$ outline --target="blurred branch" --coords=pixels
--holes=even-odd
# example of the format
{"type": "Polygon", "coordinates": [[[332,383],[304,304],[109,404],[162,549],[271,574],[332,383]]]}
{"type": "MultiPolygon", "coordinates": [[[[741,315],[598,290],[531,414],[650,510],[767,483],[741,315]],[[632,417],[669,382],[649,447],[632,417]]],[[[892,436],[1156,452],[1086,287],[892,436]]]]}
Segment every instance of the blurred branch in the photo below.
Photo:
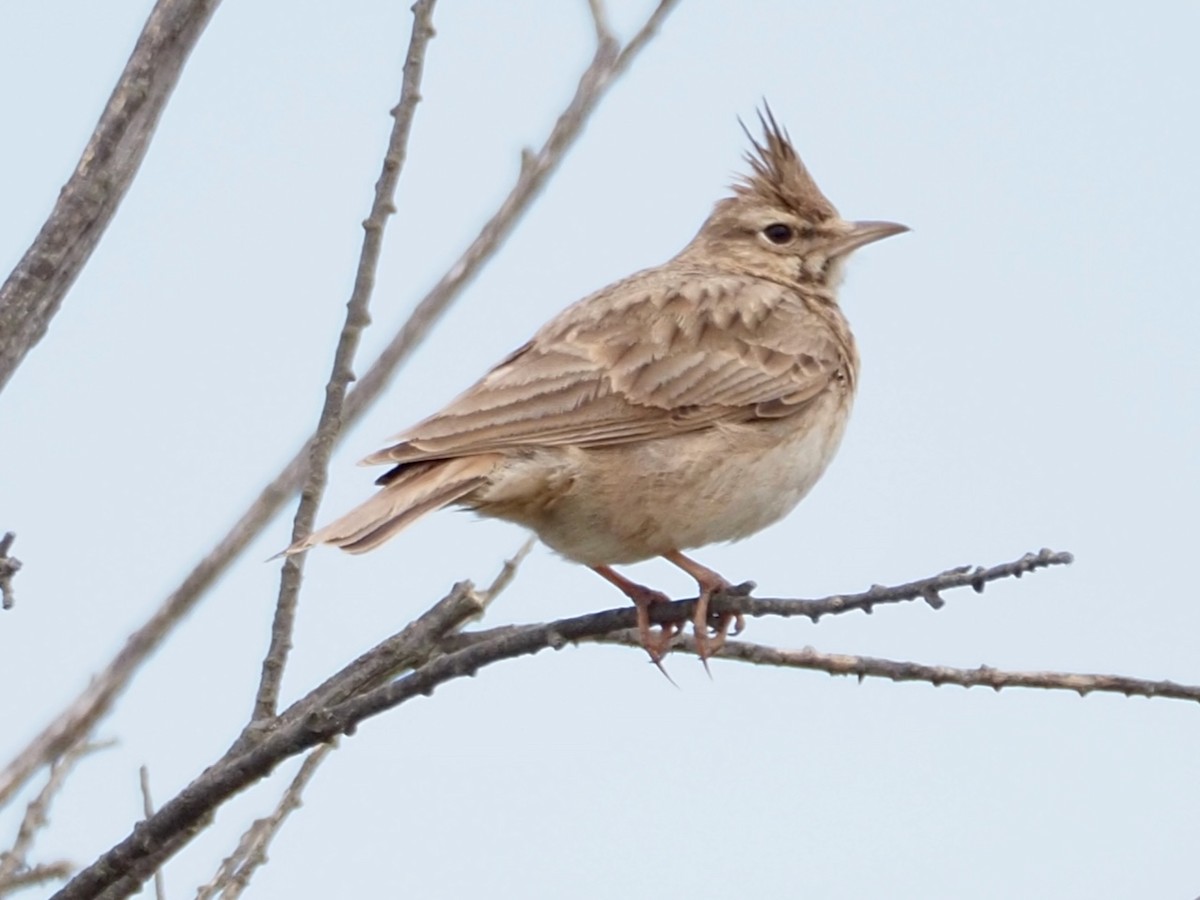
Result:
{"type": "Polygon", "coordinates": [[[488,587],[478,594],[478,600],[480,611],[476,618],[482,617],[483,613],[491,604],[513,581],[521,565],[535,546],[537,539],[531,533],[513,556],[504,561],[500,571],[488,587]]]}
{"type": "MultiPolygon", "coordinates": [[[[146,818],[151,817],[155,811],[150,788],[149,771],[147,765],[142,765],[139,769],[139,781],[143,802],[143,813],[146,818]]],[[[155,869],[153,878],[156,900],[165,900],[165,885],[161,869],[155,869]]]]}
{"type": "Polygon", "coordinates": [[[642,27],[622,50],[607,31],[598,29],[598,41],[593,60],[581,77],[574,96],[559,117],[542,147],[536,152],[524,151],[518,180],[496,212],[467,249],[415,308],[408,319],[362,378],[347,402],[347,415],[355,417],[386,387],[399,365],[421,342],[435,323],[509,236],[522,215],[540,192],[577,138],[607,89],[653,36],[678,0],[662,0],[642,27]]]}
{"type": "Polygon", "coordinates": [[[31,348],[44,336],[64,297],[95,249],[138,171],[162,113],[189,56],[220,0],[158,0],[76,167],[39,234],[0,289],[0,391],[4,387],[31,348]]]}
{"type": "MultiPolygon", "coordinates": [[[[292,529],[293,542],[310,534],[327,484],[329,462],[342,427],[344,402],[350,383],[354,380],[353,363],[363,330],[370,324],[369,305],[382,248],[384,230],[389,216],[395,212],[394,197],[407,152],[407,145],[420,94],[426,49],[434,33],[432,17],[435,0],[417,0],[413,7],[413,26],[405,62],[399,103],[390,111],[394,121],[370,213],[363,223],[364,235],[355,281],[336,348],[331,374],[325,389],[325,400],[315,433],[309,444],[309,465],[292,529]]],[[[297,606],[306,554],[286,556],[281,567],[280,586],[269,646],[263,665],[252,717],[255,722],[275,715],[286,659],[291,647],[297,606]]]]}
{"type": "Polygon", "coordinates": [[[242,894],[256,870],[267,861],[267,851],[271,842],[278,833],[288,816],[300,806],[303,792],[316,770],[337,744],[331,743],[317,748],[306,758],[270,816],[256,820],[244,834],[234,852],[224,860],[212,880],[197,891],[196,900],[211,900],[219,896],[227,900],[234,900],[242,894]]]}
{"type": "Polygon", "coordinates": [[[36,865],[23,869],[8,879],[0,883],[0,897],[7,896],[18,891],[50,881],[57,881],[65,879],[70,876],[74,867],[66,860],[53,863],[36,865]]]}
{"type": "Polygon", "coordinates": [[[30,866],[27,860],[39,833],[49,824],[49,808],[77,763],[86,756],[113,745],[111,741],[101,743],[77,744],[69,748],[52,764],[47,782],[27,807],[20,823],[12,848],[0,854],[0,898],[34,884],[68,877],[73,867],[68,862],[61,861],[50,864],[30,866]]]}
{"type": "MultiPolygon", "coordinates": [[[[430,695],[441,683],[476,674],[484,665],[574,643],[627,632],[635,626],[635,610],[623,608],[558,621],[492,630],[481,635],[461,635],[462,645],[455,639],[440,640],[450,652],[429,654],[427,661],[397,680],[363,691],[374,677],[410,662],[412,653],[429,645],[393,638],[364,655],[283,714],[253,742],[242,742],[220,761],[211,766],[151,818],[139,824],[133,834],[101,856],[55,896],[62,900],[124,895],[137,888],[138,880],[178,847],[228,798],[271,772],[282,760],[354,731],[362,721],[417,697],[430,695]],[[353,678],[359,690],[341,691],[342,678],[353,678]],[[113,884],[124,885],[120,894],[106,890],[113,884]]],[[[832,597],[822,601],[765,601],[780,611],[787,602],[797,603],[796,615],[808,615],[815,602],[831,613],[863,608],[847,602],[870,596],[872,603],[901,602],[921,586],[936,585],[938,589],[967,586],[997,578],[1017,577],[1040,566],[1066,564],[1070,555],[1045,552],[989,569],[958,569],[895,588],[876,587],[860,595],[832,597]]],[[[1062,676],[1058,678],[1108,679],[1122,691],[1200,701],[1200,688],[1104,676],[1062,676]]],[[[472,592],[461,586],[425,616],[441,609],[442,621],[454,621],[469,612],[472,592]]],[[[689,621],[695,600],[661,605],[670,621],[689,621]]],[[[725,595],[721,600],[728,611],[755,614],[754,598],[725,595]]],[[[928,666],[930,673],[954,672],[928,666]]],[[[1105,689],[1097,679],[1095,690],[1105,689]]]]}
{"type": "MultiPolygon", "coordinates": [[[[618,54],[609,41],[598,47],[571,100],[539,153],[525,154],[516,185],[471,245],[418,305],[392,341],[346,398],[342,427],[350,427],[376,401],[394,373],[479,270],[495,254],[572,145],[607,88],[648,42],[677,0],[662,0],[645,24],[618,54]]],[[[129,636],[124,647],[67,709],[59,713],[0,773],[0,807],[47,761],[93,726],[108,710],[137,670],[301,486],[307,466],[311,437],[214,547],[193,569],[143,625],[129,636]]]]}
{"type": "Polygon", "coordinates": [[[15,532],[6,532],[0,539],[0,609],[11,609],[15,601],[15,595],[11,580],[22,565],[21,561],[9,555],[12,545],[15,540],[15,532]]]}

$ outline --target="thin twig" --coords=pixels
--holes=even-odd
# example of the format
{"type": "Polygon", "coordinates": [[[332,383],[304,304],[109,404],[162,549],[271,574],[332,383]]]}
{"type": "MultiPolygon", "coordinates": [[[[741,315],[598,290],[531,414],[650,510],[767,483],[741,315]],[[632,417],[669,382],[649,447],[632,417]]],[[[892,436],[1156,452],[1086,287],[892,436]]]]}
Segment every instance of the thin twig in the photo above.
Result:
{"type": "Polygon", "coordinates": [[[715,613],[736,612],[749,616],[807,617],[815,623],[823,616],[860,610],[870,615],[877,605],[922,599],[936,610],[944,604],[940,592],[968,586],[981,594],[987,583],[1012,577],[1019,578],[1040,568],[1067,565],[1073,562],[1073,554],[1043,549],[1036,553],[1028,553],[1014,561],[986,568],[969,566],[958,567],[930,577],[895,586],[874,585],[867,591],[850,595],[836,595],[817,600],[758,598],[735,599],[722,597],[714,598],[711,608],[715,613]]]}
{"type": "MultiPolygon", "coordinates": [[[[478,592],[468,580],[455,585],[449,593],[404,629],[345,667],[340,672],[291,706],[279,716],[246,730],[216,765],[220,766],[242,754],[268,734],[285,725],[320,716],[329,708],[404,671],[417,667],[441,652],[446,639],[469,622],[481,617],[485,609],[512,580],[520,563],[531,549],[533,541],[529,540],[509,559],[487,589],[478,592]]],[[[141,860],[137,866],[97,896],[120,898],[136,890],[144,872],[154,871],[201,829],[198,821],[191,830],[177,835],[141,860]]]]}
{"type": "MultiPolygon", "coordinates": [[[[521,564],[535,543],[531,536],[511,558],[507,559],[491,584],[482,591],[476,591],[469,581],[456,584],[448,595],[440,600],[403,630],[343,669],[336,678],[326,682],[295,703],[284,714],[269,722],[272,728],[313,715],[400,672],[419,666],[441,650],[444,640],[470,622],[479,619],[487,608],[512,582],[521,564]]],[[[261,839],[258,832],[268,820],[259,820],[244,835],[237,849],[225,861],[212,880],[198,894],[197,900],[215,896],[226,884],[239,883],[243,888],[257,862],[248,871],[243,862],[261,839]]],[[[260,735],[256,730],[244,734],[225,757],[245,751],[260,735]]],[[[335,744],[322,746],[304,765],[314,769],[335,744]]],[[[302,769],[297,781],[303,780],[298,792],[311,776],[302,769]]],[[[282,823],[281,818],[266,838],[267,842],[282,823]]],[[[237,896],[226,889],[225,897],[237,896]]]]}
{"type": "Polygon", "coordinates": [[[592,61],[581,77],[574,96],[558,119],[540,150],[522,153],[522,164],[516,184],[473,242],[415,308],[409,318],[381,353],[377,361],[362,377],[356,389],[347,399],[347,413],[357,415],[361,405],[372,402],[377,393],[387,385],[401,363],[422,341],[435,323],[509,236],[525,211],[540,192],[580,133],[607,89],[652,37],[678,0],[662,0],[642,27],[619,53],[615,40],[607,35],[599,41],[592,61]]]}
{"type": "Polygon", "coordinates": [[[377,684],[395,673],[408,670],[422,664],[440,650],[444,639],[468,622],[478,617],[484,608],[479,595],[468,580],[454,585],[450,592],[397,634],[390,637],[356,659],[262,727],[244,732],[226,755],[226,759],[245,752],[265,734],[278,729],[282,725],[298,721],[310,715],[316,715],[377,684]]]}
{"type": "MultiPolygon", "coordinates": [[[[364,237],[354,284],[334,356],[331,375],[325,389],[325,400],[310,448],[308,471],[293,525],[293,542],[310,534],[327,484],[329,462],[342,427],[343,408],[348,388],[354,378],[353,365],[362,333],[370,323],[369,306],[382,249],[383,235],[389,217],[395,212],[394,197],[407,154],[407,146],[417,106],[427,47],[435,33],[432,22],[435,0],[417,0],[413,7],[413,26],[403,70],[401,94],[397,106],[391,111],[394,121],[370,213],[363,223],[364,237]]],[[[296,612],[306,554],[285,556],[281,569],[280,586],[269,648],[262,665],[262,672],[252,718],[262,722],[276,713],[284,666],[291,648],[296,612]]]]}
{"type": "MultiPolygon", "coordinates": [[[[0,771],[0,807],[49,759],[89,730],[107,712],[140,667],[301,486],[307,465],[310,438],[228,531],[141,627],[132,633],[117,656],[90,680],[89,686],[0,771]]],[[[392,375],[489,258],[494,255],[580,133],[600,97],[651,38],[677,0],[664,0],[616,58],[601,67],[607,77],[598,77],[596,60],[589,68],[562,118],[557,122],[542,151],[523,166],[514,189],[457,262],[420,303],[388,347],[348,395],[343,414],[344,430],[358,420],[382,393],[392,375]],[[581,92],[589,94],[585,102],[580,99],[581,92]]]]}
{"type": "Polygon", "coordinates": [[[29,351],[43,336],[67,293],[100,240],[139,169],[162,113],[188,58],[220,0],[159,0],[150,14],[137,43],[77,165],[43,227],[0,290],[0,387],[1,391],[29,351]]]}
{"type": "Polygon", "coordinates": [[[6,880],[0,883],[0,897],[7,896],[21,890],[47,882],[64,880],[71,875],[74,867],[69,861],[59,861],[53,863],[36,865],[23,869],[6,880]]]}
{"type": "Polygon", "coordinates": [[[636,55],[643,49],[646,44],[656,36],[666,18],[680,0],[660,0],[658,5],[635,35],[628,42],[620,52],[613,75],[618,75],[622,73],[636,55]]]}
{"type": "MultiPolygon", "coordinates": [[[[634,611],[624,608],[542,624],[521,626],[489,633],[488,638],[432,658],[409,674],[365,692],[357,692],[333,706],[323,703],[306,705],[306,715],[282,715],[277,725],[239,754],[232,754],[209,768],[128,837],[100,857],[55,896],[62,900],[80,900],[109,894],[106,888],[117,883],[135,890],[138,879],[177,848],[228,798],[268,774],[283,760],[343,734],[352,733],[362,721],[417,697],[427,696],[447,681],[476,674],[479,669],[492,663],[632,629],[635,623],[634,611]]],[[[1123,693],[1144,690],[1149,695],[1200,701],[1200,687],[1184,687],[1165,682],[1142,682],[1135,679],[1120,679],[1123,693]]],[[[335,695],[337,675],[322,690],[324,700],[335,695]]],[[[1033,569],[1009,563],[1007,578],[1033,569]]],[[[752,598],[725,598],[734,608],[752,598]]],[[[957,570],[935,577],[947,580],[961,577],[957,570]]],[[[396,660],[375,660],[372,664],[384,669],[396,660]]],[[[890,589],[875,589],[876,597],[890,589]]],[[[681,608],[684,604],[662,604],[681,608]]]]}
{"type": "Polygon", "coordinates": [[[28,859],[38,833],[48,825],[50,807],[77,763],[86,756],[112,746],[112,741],[88,744],[78,744],[69,748],[52,764],[47,782],[27,807],[18,828],[12,848],[0,854],[0,896],[31,883],[28,879],[29,873],[35,869],[42,871],[36,881],[46,880],[50,877],[66,877],[72,867],[63,862],[29,868],[28,859]],[[46,874],[65,866],[66,870],[59,876],[51,876],[46,874]]]}
{"type": "Polygon", "coordinates": [[[19,571],[22,565],[21,561],[8,555],[15,540],[15,532],[6,532],[0,539],[0,608],[7,610],[12,608],[15,602],[15,595],[12,583],[13,576],[19,571]]]}
{"type": "MultiPolygon", "coordinates": [[[[150,818],[155,812],[150,787],[148,766],[142,765],[139,769],[139,781],[143,802],[143,812],[146,818],[150,818]]],[[[165,900],[165,885],[161,868],[155,870],[153,878],[156,900],[165,900]]]]}
{"type": "MultiPolygon", "coordinates": [[[[984,665],[968,669],[847,654],[823,653],[809,646],[799,650],[788,650],[736,640],[728,640],[711,657],[762,666],[803,669],[828,673],[833,676],[855,676],[860,682],[868,677],[889,679],[894,682],[911,681],[941,686],[947,684],[965,687],[988,687],[998,692],[1005,688],[1024,688],[1073,692],[1084,698],[1091,693],[1114,693],[1129,697],[1135,696],[1184,700],[1200,703],[1200,685],[1183,685],[1167,680],[1150,680],[1117,675],[1043,671],[1021,671],[1003,670],[984,665]]],[[[641,643],[636,631],[630,630],[589,638],[590,642],[641,648],[641,643]]],[[[698,651],[693,637],[677,639],[672,648],[694,654],[698,651]]]]}
{"type": "Polygon", "coordinates": [[[243,835],[235,851],[224,860],[212,880],[200,888],[195,900],[212,900],[220,895],[226,900],[236,900],[248,885],[255,871],[267,861],[267,850],[289,815],[300,807],[304,790],[320,765],[335,747],[335,742],[317,748],[306,758],[270,816],[255,821],[243,835]]]}
{"type": "MultiPolygon", "coordinates": [[[[313,715],[321,715],[326,710],[401,673],[421,666],[434,656],[444,652],[448,642],[466,625],[481,618],[487,608],[512,581],[520,565],[535,543],[532,538],[525,542],[513,557],[505,561],[499,573],[488,588],[478,592],[468,580],[454,585],[450,592],[402,630],[369,650],[293,704],[270,724],[276,728],[313,715]]],[[[236,752],[248,749],[248,743],[242,742],[232,749],[236,752]]]]}
{"type": "Polygon", "coordinates": [[[504,561],[500,571],[489,586],[480,593],[479,600],[481,607],[481,613],[511,584],[522,564],[532,550],[536,543],[536,537],[531,534],[523,543],[513,556],[504,561]]]}
{"type": "Polygon", "coordinates": [[[588,0],[589,11],[592,18],[597,45],[613,40],[611,28],[609,24],[604,0],[588,0]]]}

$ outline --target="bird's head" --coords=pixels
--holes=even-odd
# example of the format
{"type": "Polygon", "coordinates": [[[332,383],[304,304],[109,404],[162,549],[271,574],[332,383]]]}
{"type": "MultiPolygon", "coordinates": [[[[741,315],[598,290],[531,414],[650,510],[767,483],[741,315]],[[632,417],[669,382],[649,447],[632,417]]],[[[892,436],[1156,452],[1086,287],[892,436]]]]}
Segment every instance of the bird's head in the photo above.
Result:
{"type": "Polygon", "coordinates": [[[886,221],[845,221],[819,189],[796,152],[786,132],[776,122],[768,107],[758,115],[764,132],[761,142],[746,132],[752,146],[746,157],[751,171],[734,182],[732,195],[718,202],[709,218],[681,256],[742,272],[793,283],[832,286],[840,279],[841,262],[858,247],[908,230],[906,226],[886,221]]]}

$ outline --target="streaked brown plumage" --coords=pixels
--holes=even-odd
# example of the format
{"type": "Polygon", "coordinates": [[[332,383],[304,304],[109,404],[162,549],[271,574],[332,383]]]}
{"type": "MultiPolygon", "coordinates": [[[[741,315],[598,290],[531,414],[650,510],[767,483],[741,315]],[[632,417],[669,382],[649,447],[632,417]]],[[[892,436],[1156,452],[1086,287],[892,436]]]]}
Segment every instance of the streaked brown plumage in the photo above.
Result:
{"type": "MultiPolygon", "coordinates": [[[[708,653],[707,599],[729,583],[679,551],[748,536],[790,512],[816,482],[837,449],[850,411],[859,361],[850,329],[835,300],[842,262],[853,249],[907,229],[889,222],[845,222],[818,189],[769,111],[762,118],[763,142],[751,139],[750,174],[737,182],[686,247],[665,265],[635,274],[575,303],[441,411],[396,437],[396,443],[366,458],[363,463],[392,465],[373,498],[289,549],[294,553],[324,542],[358,553],[374,549],[424,513],[453,503],[525,525],[561,554],[591,567],[635,600],[644,644],[658,662],[674,632],[651,639],[647,606],[666,597],[622,577],[609,567],[661,555],[696,577],[701,597],[695,623],[702,654],[708,653]]],[[[730,622],[719,621],[718,641],[730,622]]]]}

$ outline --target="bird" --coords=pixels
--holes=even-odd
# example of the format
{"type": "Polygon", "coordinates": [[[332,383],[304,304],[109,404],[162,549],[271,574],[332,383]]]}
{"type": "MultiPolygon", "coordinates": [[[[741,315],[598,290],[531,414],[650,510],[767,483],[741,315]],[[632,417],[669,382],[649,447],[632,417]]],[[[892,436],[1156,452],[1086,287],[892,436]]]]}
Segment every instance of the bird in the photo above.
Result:
{"type": "Polygon", "coordinates": [[[567,307],[444,408],[408,429],[361,463],[391,467],[377,480],[378,492],[349,512],[289,547],[290,554],[325,543],[356,554],[375,549],[426,513],[452,505],[525,526],[561,556],[588,567],[619,589],[636,607],[639,641],[659,668],[681,626],[651,627],[650,608],[671,598],[620,574],[614,567],[660,556],[693,577],[699,590],[693,620],[697,651],[705,664],[741,617],[709,615],[710,599],[734,585],[682,551],[747,537],[783,518],[807,495],[833,458],[844,433],[857,386],[859,358],[852,331],[836,300],[844,262],[854,250],[909,229],[891,221],[847,221],[821,192],[768,105],[759,111],[760,139],[745,126],[748,170],[737,178],[689,243],[668,262],[621,279],[567,307]]]}

